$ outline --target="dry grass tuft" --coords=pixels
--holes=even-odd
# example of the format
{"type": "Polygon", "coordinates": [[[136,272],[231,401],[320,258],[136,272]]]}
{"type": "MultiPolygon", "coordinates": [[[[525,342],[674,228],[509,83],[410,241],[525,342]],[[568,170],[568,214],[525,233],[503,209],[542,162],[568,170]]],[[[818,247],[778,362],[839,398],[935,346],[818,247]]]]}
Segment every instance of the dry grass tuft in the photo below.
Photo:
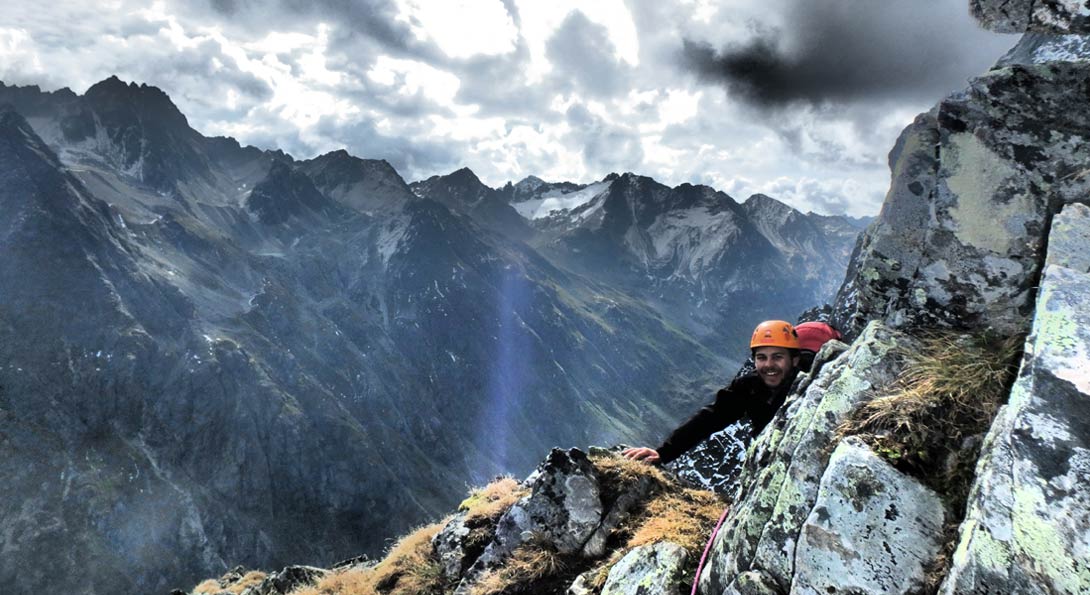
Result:
{"type": "Polygon", "coordinates": [[[627,549],[661,541],[668,541],[678,544],[690,552],[701,552],[722,513],[725,505],[713,492],[700,490],[684,489],[654,499],[646,506],[646,517],[636,529],[627,544],[627,549]]]}
{"type": "Polygon", "coordinates": [[[212,594],[221,592],[223,588],[220,582],[214,579],[208,579],[197,585],[193,590],[193,594],[212,594]]]}
{"type": "Polygon", "coordinates": [[[510,477],[503,477],[483,487],[472,490],[469,496],[459,505],[459,511],[467,511],[466,523],[480,519],[496,520],[521,498],[529,494],[529,489],[521,487],[517,481],[510,477]]]}
{"type": "Polygon", "coordinates": [[[471,595],[497,595],[505,593],[533,592],[527,589],[541,590],[543,580],[567,575],[571,566],[567,558],[548,545],[535,542],[530,542],[520,547],[499,567],[483,575],[471,589],[471,595]]]}
{"type": "Polygon", "coordinates": [[[240,595],[245,590],[250,587],[258,585],[268,577],[266,573],[254,570],[246,573],[241,579],[226,587],[227,591],[236,595],[240,595]]]}
{"type": "Polygon", "coordinates": [[[483,552],[494,536],[495,528],[500,517],[505,513],[519,500],[530,493],[530,489],[522,487],[514,478],[504,476],[483,487],[472,490],[469,496],[459,505],[459,510],[467,513],[464,522],[470,532],[465,539],[463,547],[467,559],[474,559],[483,552]]]}
{"type": "Polygon", "coordinates": [[[644,478],[649,478],[656,484],[663,486],[670,482],[658,467],[641,462],[631,460],[621,456],[604,456],[591,459],[594,465],[602,477],[603,481],[622,487],[632,486],[644,478]]]}
{"type": "Polygon", "coordinates": [[[608,504],[613,502],[622,494],[632,489],[641,482],[648,480],[651,484],[650,494],[654,494],[662,491],[671,482],[658,467],[644,463],[628,459],[618,455],[599,456],[591,459],[599,475],[602,501],[608,504]]]}
{"type": "Polygon", "coordinates": [[[248,588],[258,585],[268,576],[265,572],[253,570],[240,577],[235,570],[218,579],[209,579],[202,582],[193,589],[192,593],[208,595],[227,592],[235,595],[239,595],[248,588]]]}
{"type": "Polygon", "coordinates": [[[951,332],[931,332],[923,337],[921,349],[917,352],[904,350],[899,353],[907,361],[901,376],[888,393],[875,398],[860,408],[837,429],[838,438],[853,435],[861,436],[873,449],[900,469],[919,478],[938,491],[963,503],[968,487],[965,465],[975,461],[978,448],[966,448],[967,439],[979,436],[986,432],[1001,404],[1005,401],[1016,372],[1024,337],[1016,336],[1000,339],[968,336],[951,332]]]}
{"type": "Polygon", "coordinates": [[[631,535],[623,548],[618,548],[597,570],[590,581],[591,586],[599,591],[607,579],[610,569],[630,551],[637,547],[662,541],[670,541],[683,547],[690,553],[689,566],[684,575],[688,581],[692,579],[701,554],[726,504],[710,491],[687,489],[676,489],[653,498],[646,506],[642,514],[630,520],[627,530],[631,535]]]}
{"type": "Polygon", "coordinates": [[[444,527],[444,522],[424,527],[413,532],[398,541],[383,560],[374,566],[366,568],[351,567],[326,575],[316,585],[293,590],[292,595],[441,595],[447,586],[438,561],[434,558],[431,540],[444,527]]]}

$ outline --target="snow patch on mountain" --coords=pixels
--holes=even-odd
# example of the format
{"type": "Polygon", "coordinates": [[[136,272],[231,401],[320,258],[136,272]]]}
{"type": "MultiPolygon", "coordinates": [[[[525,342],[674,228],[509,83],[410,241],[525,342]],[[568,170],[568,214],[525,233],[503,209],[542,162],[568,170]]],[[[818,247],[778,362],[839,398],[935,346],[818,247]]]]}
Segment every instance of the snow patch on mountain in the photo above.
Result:
{"type": "Polygon", "coordinates": [[[739,230],[732,213],[728,211],[713,212],[706,207],[702,206],[683,210],[668,212],[656,220],[648,229],[654,251],[654,258],[659,261],[667,261],[677,258],[677,269],[674,273],[684,276],[695,276],[714,264],[733,241],[739,230]]]}
{"type": "Polygon", "coordinates": [[[608,192],[612,182],[607,180],[589,185],[578,191],[565,193],[559,189],[549,192],[539,198],[512,204],[518,213],[525,218],[532,220],[548,217],[555,212],[570,211],[590,202],[599,196],[608,192]]]}

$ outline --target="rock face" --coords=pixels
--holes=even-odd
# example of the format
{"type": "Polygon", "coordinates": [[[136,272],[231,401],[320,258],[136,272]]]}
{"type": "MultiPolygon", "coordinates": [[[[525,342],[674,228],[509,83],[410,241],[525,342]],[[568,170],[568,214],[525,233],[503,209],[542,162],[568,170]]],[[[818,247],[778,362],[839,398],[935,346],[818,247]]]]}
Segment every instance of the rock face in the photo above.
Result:
{"type": "Polygon", "coordinates": [[[1061,35],[1050,35],[1038,33],[1026,33],[1015,46],[996,62],[996,67],[1005,67],[1017,64],[1029,65],[1060,61],[1069,62],[1084,62],[1090,60],[1090,36],[1081,34],[1061,35]]]}
{"type": "MultiPolygon", "coordinates": [[[[607,540],[632,508],[640,504],[647,496],[651,484],[640,481],[631,489],[607,502],[603,498],[601,481],[598,472],[584,453],[576,448],[566,451],[554,449],[550,455],[524,483],[530,485],[531,493],[512,506],[498,521],[493,539],[460,580],[456,593],[468,593],[484,572],[499,566],[519,547],[530,542],[550,548],[563,555],[573,554],[596,559],[604,554],[607,540]]],[[[444,568],[453,568],[466,562],[457,562],[449,552],[444,559],[444,568]]],[[[444,546],[439,555],[451,549],[444,546]]]]}
{"type": "Polygon", "coordinates": [[[1083,63],[1050,63],[1038,65],[1012,65],[971,80],[969,89],[944,100],[906,129],[889,155],[894,180],[878,220],[862,238],[836,301],[838,327],[854,335],[866,320],[883,319],[893,326],[943,326],[968,329],[991,328],[1002,334],[1026,331],[1033,312],[1032,294],[1043,258],[1048,220],[1061,204],[1083,199],[1090,190],[1090,178],[1082,174],[1090,157],[1090,147],[1082,141],[1090,130],[1090,97],[1079,89],[1090,74],[1090,65],[1083,63]]]}
{"type": "Polygon", "coordinates": [[[1083,33],[1090,32],[1090,3],[1083,0],[970,0],[971,11],[976,18],[988,28],[998,32],[1019,33],[1028,31],[1047,33],[1083,33]]]}
{"type": "Polygon", "coordinates": [[[681,595],[680,585],[683,571],[688,555],[686,549],[666,541],[635,548],[623,557],[610,571],[607,579],[601,591],[601,595],[681,595]]]}
{"type": "Polygon", "coordinates": [[[1090,287],[1090,208],[1080,204],[1068,205],[1053,221],[1048,257],[1037,303],[1037,313],[1021,370],[1008,404],[1001,410],[985,442],[958,547],[942,592],[949,594],[993,592],[1050,593],[1090,593],[1090,420],[1090,313],[1086,308],[1090,287]]]}
{"type": "Polygon", "coordinates": [[[791,585],[791,594],[858,593],[916,593],[924,590],[926,573],[942,546],[945,509],[938,495],[915,480],[897,471],[857,439],[847,438],[839,444],[829,460],[813,509],[803,526],[795,553],[798,570],[791,585]]]}

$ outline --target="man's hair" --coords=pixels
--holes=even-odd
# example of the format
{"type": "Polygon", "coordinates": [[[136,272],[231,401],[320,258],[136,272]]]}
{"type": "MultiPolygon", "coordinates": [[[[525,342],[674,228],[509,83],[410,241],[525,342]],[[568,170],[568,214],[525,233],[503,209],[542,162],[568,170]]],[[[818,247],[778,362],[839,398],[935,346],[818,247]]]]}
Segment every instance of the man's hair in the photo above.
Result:
{"type": "MultiPolygon", "coordinates": [[[[781,347],[776,347],[788,351],[791,358],[795,358],[800,356],[801,349],[796,349],[781,347]]],[[[758,350],[762,347],[757,347],[755,348],[751,348],[751,358],[755,360],[757,348],[758,350]]]]}

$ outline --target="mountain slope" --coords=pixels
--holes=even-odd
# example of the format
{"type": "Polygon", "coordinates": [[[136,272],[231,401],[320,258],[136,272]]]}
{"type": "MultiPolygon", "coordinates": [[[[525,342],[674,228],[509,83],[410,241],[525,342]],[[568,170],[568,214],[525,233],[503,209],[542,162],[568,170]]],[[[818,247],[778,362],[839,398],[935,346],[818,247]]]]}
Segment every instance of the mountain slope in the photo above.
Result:
{"type": "Polygon", "coordinates": [[[235,564],[270,566],[301,560],[317,563],[382,549],[383,539],[452,506],[461,493],[446,486],[484,481],[500,473],[525,473],[552,444],[632,440],[671,424],[705,394],[729,360],[706,349],[636,297],[558,267],[525,244],[481,228],[473,207],[460,213],[431,198],[415,196],[388,165],[334,153],[307,161],[199,135],[171,112],[158,91],[107,80],[90,98],[56,93],[36,104],[25,89],[0,87],[0,101],[20,95],[0,125],[2,279],[6,292],[0,311],[0,435],[5,436],[5,547],[0,576],[17,591],[108,593],[160,590],[235,564]],[[71,551],[47,573],[23,572],[56,551],[71,551]],[[78,136],[61,132],[70,120],[86,126],[78,136]],[[17,113],[21,104],[34,106],[28,119],[17,113]]]}

